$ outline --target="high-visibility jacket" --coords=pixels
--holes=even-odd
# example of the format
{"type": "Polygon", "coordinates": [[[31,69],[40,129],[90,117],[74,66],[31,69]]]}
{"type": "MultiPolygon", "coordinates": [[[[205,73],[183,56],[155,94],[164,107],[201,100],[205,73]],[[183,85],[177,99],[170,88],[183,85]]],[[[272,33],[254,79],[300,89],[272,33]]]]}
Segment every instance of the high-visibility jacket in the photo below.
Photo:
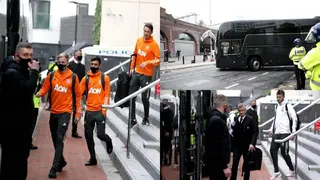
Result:
{"type": "Polygon", "coordinates": [[[306,55],[306,51],[304,47],[302,46],[298,47],[291,48],[293,49],[290,52],[289,57],[293,62],[296,65],[298,65],[299,61],[306,55]]]}
{"type": "MultiPolygon", "coordinates": [[[[41,102],[40,98],[36,97],[35,93],[33,96],[34,106],[34,108],[40,108],[40,104],[41,102]]],[[[40,81],[40,77],[37,82],[37,85],[39,85],[40,81]]]]}
{"type": "Polygon", "coordinates": [[[52,62],[49,64],[48,69],[51,69],[53,67],[53,71],[55,71],[58,70],[58,67],[56,66],[55,62],[52,62]],[[54,66],[54,67],[53,66],[54,66]]]}
{"type": "Polygon", "coordinates": [[[303,70],[307,71],[311,71],[310,82],[310,86],[312,90],[320,90],[320,43],[319,41],[316,45],[316,47],[312,49],[308,52],[304,58],[299,61],[298,67],[303,70]]]}

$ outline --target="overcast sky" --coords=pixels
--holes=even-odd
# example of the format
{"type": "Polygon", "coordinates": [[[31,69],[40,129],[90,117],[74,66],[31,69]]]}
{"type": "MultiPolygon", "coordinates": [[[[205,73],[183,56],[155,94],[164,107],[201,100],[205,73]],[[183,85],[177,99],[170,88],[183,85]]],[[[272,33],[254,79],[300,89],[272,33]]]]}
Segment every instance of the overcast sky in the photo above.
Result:
{"type": "MultiPolygon", "coordinates": [[[[305,1],[297,0],[265,0],[261,1],[255,0],[211,0],[211,18],[212,24],[215,24],[231,20],[244,19],[278,19],[287,18],[291,19],[302,18],[311,18],[316,16],[320,16],[320,12],[319,8],[320,0],[303,0],[305,1]]],[[[167,9],[167,13],[171,14],[175,17],[179,17],[193,13],[198,13],[197,21],[202,20],[207,24],[211,23],[210,22],[209,13],[209,0],[160,0],[160,6],[167,9]]],[[[195,18],[193,17],[186,21],[195,22],[195,18]]]]}

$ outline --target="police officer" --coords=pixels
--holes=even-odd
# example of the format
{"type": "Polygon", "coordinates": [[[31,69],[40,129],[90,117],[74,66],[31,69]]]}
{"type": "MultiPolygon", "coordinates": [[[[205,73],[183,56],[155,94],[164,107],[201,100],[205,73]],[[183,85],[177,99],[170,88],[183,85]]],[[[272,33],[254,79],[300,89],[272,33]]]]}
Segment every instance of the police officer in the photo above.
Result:
{"type": "Polygon", "coordinates": [[[295,76],[297,81],[297,85],[296,90],[306,89],[305,88],[305,76],[304,71],[298,68],[298,64],[301,59],[306,55],[306,51],[304,47],[302,46],[301,45],[301,39],[297,38],[294,41],[295,47],[290,51],[289,58],[293,61],[294,65],[295,76]]]}
{"type": "Polygon", "coordinates": [[[309,32],[305,40],[308,43],[316,43],[316,47],[310,50],[304,58],[299,61],[298,68],[303,70],[306,71],[306,77],[311,80],[310,81],[310,86],[311,90],[320,90],[320,60],[319,62],[320,56],[320,23],[318,23],[312,27],[309,32]]]}

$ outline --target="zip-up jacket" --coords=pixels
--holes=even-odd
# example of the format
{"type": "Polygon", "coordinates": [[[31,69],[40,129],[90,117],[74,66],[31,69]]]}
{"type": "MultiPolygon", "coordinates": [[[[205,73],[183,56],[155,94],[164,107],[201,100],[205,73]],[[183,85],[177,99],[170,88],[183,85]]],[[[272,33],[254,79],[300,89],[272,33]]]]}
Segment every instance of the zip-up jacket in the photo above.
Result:
{"type": "Polygon", "coordinates": [[[306,55],[306,51],[304,47],[302,46],[298,47],[291,48],[293,49],[290,52],[289,57],[293,62],[296,65],[298,65],[299,61],[306,55]]]}
{"type": "Polygon", "coordinates": [[[145,40],[144,37],[139,38],[136,43],[134,52],[137,56],[133,58],[130,68],[132,70],[134,67],[135,62],[136,64],[135,72],[142,74],[146,76],[152,76],[153,74],[154,67],[160,65],[160,50],[159,46],[152,36],[149,39],[145,40]],[[147,64],[144,68],[140,68],[140,64],[144,62],[148,63],[147,64]]]}
{"type": "MultiPolygon", "coordinates": [[[[72,96],[72,72],[71,70],[67,68],[63,74],[59,70],[54,73],[54,76],[52,80],[51,93],[51,113],[54,114],[58,114],[67,112],[72,113],[73,109],[72,96]]],[[[81,117],[81,108],[80,104],[81,96],[79,82],[78,78],[75,79],[75,84],[74,89],[76,97],[76,105],[77,109],[76,113],[76,117],[79,118],[81,117]]],[[[46,78],[44,83],[42,87],[39,92],[41,97],[48,93],[50,86],[50,73],[46,78]]]]}
{"type": "MultiPolygon", "coordinates": [[[[100,69],[97,73],[93,74],[90,69],[87,74],[88,74],[89,78],[88,87],[88,96],[86,100],[86,107],[88,111],[100,111],[101,109],[104,116],[106,116],[106,110],[102,110],[102,108],[103,103],[104,104],[110,104],[110,80],[108,76],[106,74],[104,77],[105,86],[103,90],[102,87],[103,89],[101,82],[101,73],[100,69]]],[[[80,84],[80,88],[81,92],[79,93],[84,94],[85,91],[86,93],[86,77],[85,77],[81,80],[80,84]]]]}

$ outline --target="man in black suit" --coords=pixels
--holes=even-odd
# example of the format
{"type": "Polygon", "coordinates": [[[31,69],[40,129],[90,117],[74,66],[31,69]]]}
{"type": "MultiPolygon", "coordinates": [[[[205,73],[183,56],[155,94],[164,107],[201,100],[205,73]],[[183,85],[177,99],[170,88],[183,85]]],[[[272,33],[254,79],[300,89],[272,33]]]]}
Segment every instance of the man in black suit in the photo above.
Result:
{"type": "MultiPolygon", "coordinates": [[[[247,160],[247,154],[249,151],[251,152],[255,150],[256,140],[257,142],[258,130],[258,126],[256,122],[251,116],[247,115],[246,114],[246,109],[244,105],[239,103],[238,108],[239,112],[239,116],[235,117],[234,122],[233,120],[232,124],[234,143],[234,148],[233,159],[231,180],[236,180],[237,178],[238,167],[241,156],[243,155],[244,161],[245,163],[247,160]]],[[[244,180],[249,180],[250,178],[250,172],[248,169],[244,169],[244,180]]]]}
{"type": "Polygon", "coordinates": [[[259,123],[257,112],[256,110],[257,106],[256,104],[256,100],[253,100],[251,104],[251,107],[247,110],[246,114],[252,117],[257,123],[258,125],[259,123]]]}
{"type": "MultiPolygon", "coordinates": [[[[79,77],[79,81],[80,83],[83,77],[84,77],[86,73],[85,72],[85,66],[81,63],[82,57],[82,52],[81,50],[77,50],[74,55],[74,61],[71,61],[69,64],[69,69],[73,71],[73,73],[77,74],[78,79],[79,77]]],[[[72,116],[72,137],[77,138],[82,138],[77,132],[77,123],[75,123],[75,107],[72,116]]]]}

